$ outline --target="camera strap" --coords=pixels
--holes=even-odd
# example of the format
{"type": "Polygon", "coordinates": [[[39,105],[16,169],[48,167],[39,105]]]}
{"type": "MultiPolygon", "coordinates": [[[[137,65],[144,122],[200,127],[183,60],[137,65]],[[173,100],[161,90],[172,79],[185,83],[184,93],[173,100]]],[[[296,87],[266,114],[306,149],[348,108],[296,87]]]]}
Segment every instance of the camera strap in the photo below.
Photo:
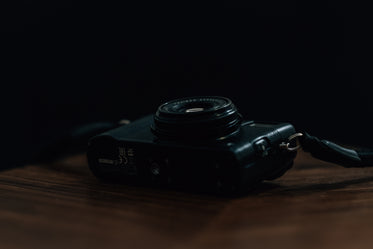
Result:
{"type": "MultiPolygon", "coordinates": [[[[304,151],[308,152],[314,157],[321,160],[333,163],[340,165],[344,167],[373,167],[373,150],[361,149],[352,149],[341,146],[327,140],[317,138],[317,137],[309,135],[309,134],[305,132],[303,133],[297,133],[296,136],[292,136],[289,141],[297,137],[300,145],[293,148],[287,148],[290,150],[295,149],[302,147],[304,151]]],[[[284,145],[288,147],[289,143],[284,145]]]]}

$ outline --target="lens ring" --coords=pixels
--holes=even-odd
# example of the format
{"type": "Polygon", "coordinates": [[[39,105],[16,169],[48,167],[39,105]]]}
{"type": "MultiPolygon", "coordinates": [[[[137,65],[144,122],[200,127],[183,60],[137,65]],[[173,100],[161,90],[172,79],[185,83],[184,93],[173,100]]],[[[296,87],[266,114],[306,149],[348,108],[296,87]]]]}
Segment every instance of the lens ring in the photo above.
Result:
{"type": "Polygon", "coordinates": [[[161,138],[174,139],[219,139],[231,135],[239,130],[241,123],[241,116],[230,99],[224,97],[214,96],[199,96],[197,97],[185,98],[173,100],[161,105],[158,109],[154,117],[154,125],[152,126],[152,130],[155,135],[161,138]]]}
{"type": "Polygon", "coordinates": [[[159,107],[158,111],[165,115],[169,114],[174,115],[185,115],[185,113],[190,113],[190,115],[203,112],[203,113],[214,112],[219,109],[224,108],[233,103],[228,98],[222,97],[205,97],[201,96],[199,97],[185,98],[173,100],[163,104],[159,107]],[[199,109],[200,111],[187,111],[192,109],[199,109]]]}

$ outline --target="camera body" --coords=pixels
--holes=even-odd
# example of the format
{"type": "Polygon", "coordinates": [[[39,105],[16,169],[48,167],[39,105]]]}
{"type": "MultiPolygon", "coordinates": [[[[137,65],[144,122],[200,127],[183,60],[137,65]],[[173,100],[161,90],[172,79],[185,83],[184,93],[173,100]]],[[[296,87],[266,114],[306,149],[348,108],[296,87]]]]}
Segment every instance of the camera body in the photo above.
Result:
{"type": "Polygon", "coordinates": [[[109,131],[94,137],[90,140],[88,148],[88,160],[90,168],[97,177],[111,181],[122,182],[127,184],[168,187],[196,192],[218,193],[225,194],[237,194],[246,192],[254,185],[264,180],[272,180],[284,174],[292,165],[297,152],[280,149],[280,144],[287,141],[288,137],[295,133],[294,127],[287,123],[244,121],[231,101],[221,97],[195,97],[193,101],[189,98],[169,102],[159,107],[156,114],[144,117],[131,123],[109,131]],[[166,109],[170,106],[179,105],[174,109],[166,109]],[[219,98],[224,101],[210,103],[219,98]]]}

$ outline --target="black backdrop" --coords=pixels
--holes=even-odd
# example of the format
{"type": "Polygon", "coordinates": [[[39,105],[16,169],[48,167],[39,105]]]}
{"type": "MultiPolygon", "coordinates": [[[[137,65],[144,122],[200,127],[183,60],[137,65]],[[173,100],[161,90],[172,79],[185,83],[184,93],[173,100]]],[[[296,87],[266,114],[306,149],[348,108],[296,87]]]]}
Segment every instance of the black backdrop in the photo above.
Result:
{"type": "Polygon", "coordinates": [[[142,6],[116,5],[106,2],[82,1],[44,2],[26,1],[6,16],[5,45],[5,68],[3,105],[5,116],[4,139],[6,158],[12,161],[25,158],[38,149],[38,145],[76,125],[101,120],[133,119],[155,111],[158,105],[165,101],[180,97],[199,95],[222,95],[232,99],[247,119],[290,121],[300,129],[306,129],[312,133],[344,143],[372,146],[371,93],[368,86],[372,79],[371,72],[370,23],[365,20],[351,16],[357,9],[348,4],[339,2],[326,2],[318,7],[297,2],[278,3],[266,1],[248,6],[184,6],[180,4],[171,6],[146,5],[142,6]]]}

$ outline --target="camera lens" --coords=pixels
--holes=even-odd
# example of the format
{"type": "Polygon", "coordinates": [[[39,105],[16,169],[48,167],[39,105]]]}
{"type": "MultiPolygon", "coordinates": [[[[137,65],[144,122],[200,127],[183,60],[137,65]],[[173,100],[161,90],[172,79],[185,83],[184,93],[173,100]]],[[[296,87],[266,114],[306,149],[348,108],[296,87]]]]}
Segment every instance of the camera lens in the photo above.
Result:
{"type": "Polygon", "coordinates": [[[241,124],[241,116],[230,99],[222,97],[208,96],[198,97],[184,98],[171,101],[161,105],[158,109],[154,117],[154,126],[152,126],[152,130],[155,135],[161,138],[172,139],[222,139],[238,131],[241,124]]]}

